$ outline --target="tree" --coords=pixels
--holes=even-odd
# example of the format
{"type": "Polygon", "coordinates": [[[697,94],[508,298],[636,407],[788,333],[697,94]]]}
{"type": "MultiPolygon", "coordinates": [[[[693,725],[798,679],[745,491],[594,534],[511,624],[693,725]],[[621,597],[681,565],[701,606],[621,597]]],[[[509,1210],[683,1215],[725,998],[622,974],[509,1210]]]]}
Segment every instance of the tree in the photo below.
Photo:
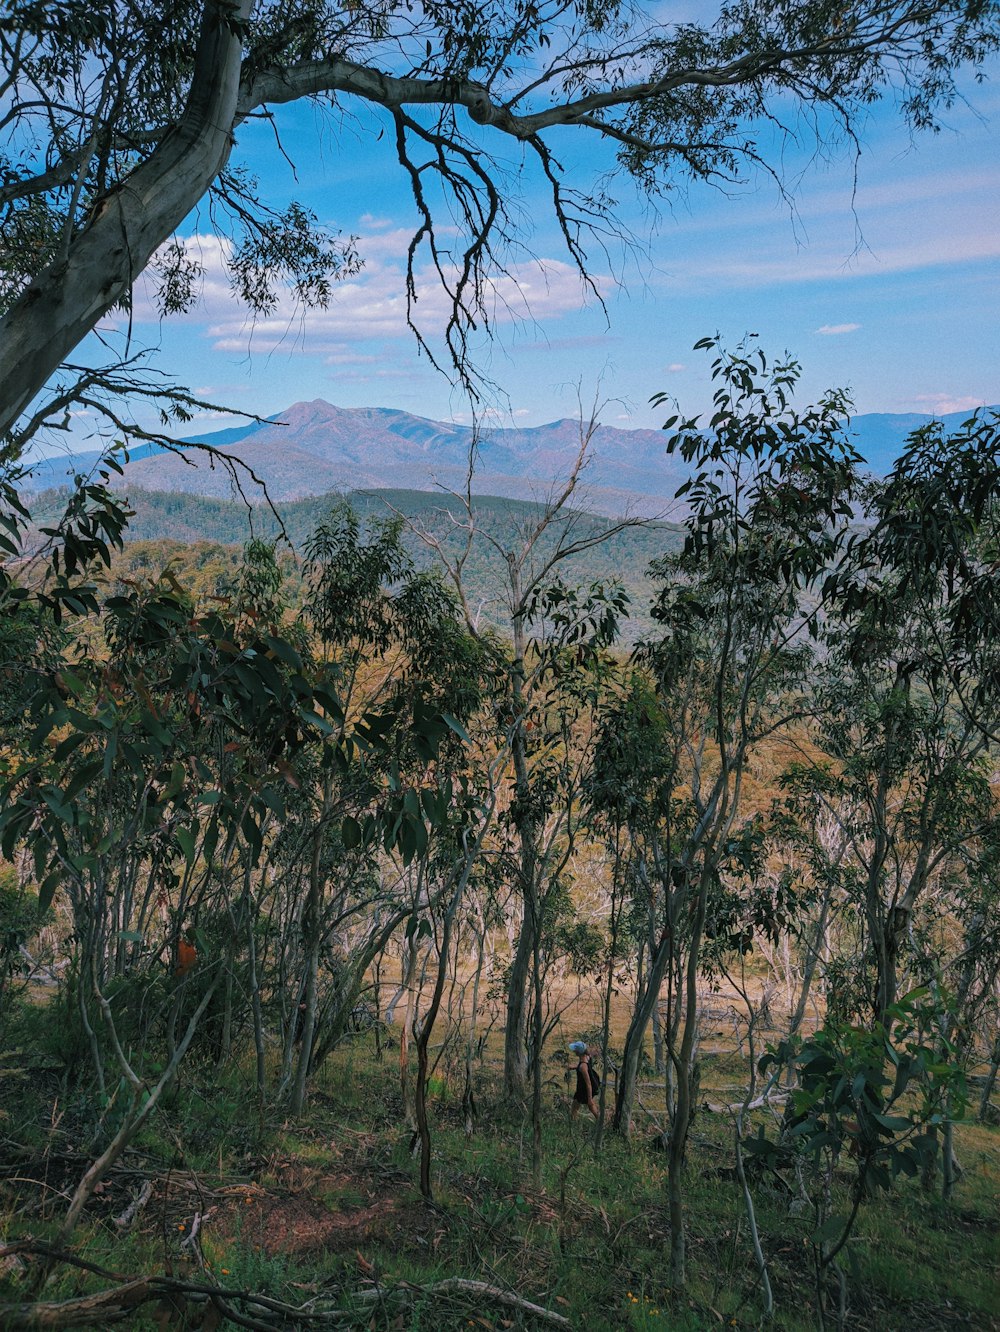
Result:
{"type": "MultiPolygon", "coordinates": [[[[50,531],[53,546],[32,584],[20,586],[0,570],[0,642],[34,641],[41,613],[80,623],[92,616],[100,643],[71,636],[56,670],[42,652],[0,661],[4,677],[14,667],[32,680],[28,727],[5,762],[0,819],[0,854],[10,861],[20,853],[32,862],[42,910],[64,892],[73,919],[73,1024],[92,1060],[95,1085],[106,1106],[119,1098],[118,1126],[75,1190],[60,1234],[68,1237],[92,1191],[160,1104],[216,993],[231,974],[232,953],[191,975],[197,951],[184,955],[181,932],[204,914],[224,923],[223,936],[241,939],[254,917],[253,874],[262,857],[268,821],[283,814],[283,756],[327,728],[297,649],[265,618],[233,608],[198,609],[169,572],[147,586],[137,582],[100,602],[93,574],[121,542],[125,514],[119,501],[102,485],[74,490],[64,523],[50,531]]],[[[4,511],[3,526],[17,541],[21,524],[4,511]]]]}
{"type": "Polygon", "coordinates": [[[470,632],[478,635],[468,589],[467,567],[477,539],[493,550],[503,570],[496,595],[511,641],[509,654],[499,653],[498,670],[503,677],[497,744],[510,752],[512,796],[506,818],[511,838],[505,856],[521,907],[520,927],[507,979],[504,1074],[507,1095],[524,1101],[531,1085],[536,1175],[540,1170],[541,1049],[544,1035],[541,998],[544,926],[559,896],[560,879],[573,852],[575,815],[587,755],[576,734],[581,717],[590,714],[604,667],[601,651],[614,641],[627,599],[619,586],[595,584],[586,592],[568,588],[560,575],[568,560],[603,543],[642,520],[627,517],[592,528],[570,505],[579,488],[598,423],[596,406],[585,424],[581,411],[579,446],[567,476],[556,485],[542,510],[495,533],[481,522],[472,490],[475,456],[470,454],[464,494],[457,496],[465,510],[462,539],[456,556],[449,555],[441,541],[426,529],[417,529],[422,540],[435,550],[462,605],[470,632]]]}
{"type": "MultiPolygon", "coordinates": [[[[288,281],[304,304],[326,304],[334,280],[357,265],[352,244],[324,232],[300,204],[279,212],[232,156],[241,128],[251,118],[268,117],[280,133],[280,107],[311,98],[340,116],[355,102],[385,112],[380,131],[411,187],[419,223],[409,249],[408,303],[412,325],[416,298],[414,263],[427,256],[451,299],[444,343],[449,368],[466,373],[469,330],[489,319],[490,284],[517,237],[501,155],[512,144],[542,172],[569,254],[587,278],[587,227],[609,220],[612,201],[568,186],[548,141],[548,132],[570,126],[613,144],[620,168],[654,196],[689,180],[731,183],[751,164],[770,171],[757,129],[806,113],[820,141],[853,135],[853,116],[884,94],[895,95],[911,126],[932,126],[937,108],[955,99],[958,68],[979,65],[998,45],[1000,6],[993,0],[810,0],[778,5],[769,0],[733,0],[712,23],[659,24],[621,0],[493,0],[488,4],[330,3],[326,0],[133,0],[9,0],[0,19],[0,124],[5,136],[0,154],[0,439],[6,438],[78,344],[110,310],[127,305],[137,275],[154,263],[164,312],[183,310],[193,299],[199,265],[175,232],[203,200],[210,220],[234,241],[228,265],[236,292],[256,312],[273,308],[277,282],[288,281]],[[460,224],[459,241],[437,229],[435,184],[448,225],[460,224]]],[[[62,384],[31,418],[36,424],[72,401],[74,389],[62,384]]]]}
{"type": "Polygon", "coordinates": [[[404,864],[428,850],[424,822],[444,819],[449,801],[435,767],[452,748],[462,751],[463,724],[478,704],[483,654],[460,626],[457,606],[436,574],[416,573],[401,544],[399,519],[373,523],[363,539],[358,517],[346,502],[337,507],[307,542],[307,614],[317,638],[317,652],[342,704],[343,716],[321,754],[307,836],[311,847],[302,929],[304,947],[302,1050],[290,1106],[296,1114],[303,1109],[307,1076],[340,1036],[372,960],[407,913],[406,904],[390,903],[385,918],[374,912],[364,935],[339,951],[326,1032],[317,1030],[321,946],[331,947],[359,907],[350,866],[371,873],[378,801],[387,812],[386,851],[399,839],[404,864]],[[368,736],[374,743],[364,763],[343,764],[340,750],[352,727],[356,743],[368,736]]]}
{"type": "Polygon", "coordinates": [[[996,718],[1000,677],[996,630],[1000,615],[1000,585],[995,558],[997,538],[996,486],[1000,476],[1000,419],[994,413],[974,416],[950,436],[937,421],[914,432],[886,482],[873,488],[868,501],[869,528],[857,534],[841,566],[826,582],[827,604],[838,620],[833,633],[824,743],[839,764],[841,789],[853,811],[848,825],[852,858],[860,870],[859,896],[866,932],[870,1013],[879,1022],[897,997],[900,970],[916,907],[936,876],[951,869],[996,823],[991,778],[997,743],[996,718]]]}
{"type": "Polygon", "coordinates": [[[697,1091],[698,982],[711,941],[715,949],[742,947],[743,928],[735,909],[736,885],[754,873],[759,836],[745,809],[745,787],[751,761],[764,743],[786,732],[809,711],[809,676],[813,661],[808,636],[817,634],[816,588],[839,552],[851,514],[857,456],[844,437],[845,398],[832,392],[801,415],[790,404],[799,371],[793,360],[769,362],[764,352],[745,347],[728,354],[707,338],[696,346],[713,351],[714,411],[706,427],[672,416],[664,428],[676,431],[669,445],[698,470],[679,492],[690,505],[684,549],[653,568],[665,581],[652,610],[661,632],[637,651],[653,685],[648,698],[633,700],[625,718],[636,728],[636,701],[660,743],[638,747],[629,783],[614,780],[621,756],[611,752],[605,782],[619,787],[619,812],[632,834],[632,851],[650,884],[661,931],[636,1001],[623,1052],[614,1126],[627,1131],[639,1052],[664,979],[669,985],[664,1037],[675,1084],[667,1149],[672,1278],[679,1287],[685,1281],[684,1165],[697,1091]]]}

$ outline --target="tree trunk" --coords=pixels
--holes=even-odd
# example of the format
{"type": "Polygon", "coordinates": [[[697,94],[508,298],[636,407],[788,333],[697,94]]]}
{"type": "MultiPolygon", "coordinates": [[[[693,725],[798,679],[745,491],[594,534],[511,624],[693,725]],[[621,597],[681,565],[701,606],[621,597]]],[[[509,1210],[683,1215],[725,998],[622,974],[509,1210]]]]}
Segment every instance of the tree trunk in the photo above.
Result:
{"type": "Polygon", "coordinates": [[[4,436],[68,355],[111,308],[123,300],[155,251],[184,220],[225,166],[231,152],[241,70],[241,29],[254,7],[254,0],[237,0],[225,6],[206,0],[185,111],[146,160],[110,194],[97,200],[91,220],[71,239],[67,257],[58,259],[34,279],[0,321],[0,381],[7,389],[0,404],[0,437],[4,436]]]}
{"type": "MultiPolygon", "coordinates": [[[[504,1056],[504,1087],[508,1097],[523,1103],[528,1093],[528,985],[535,944],[535,928],[540,912],[536,818],[530,807],[531,784],[528,763],[524,710],[526,632],[523,611],[515,611],[512,617],[513,657],[511,669],[511,696],[513,715],[511,739],[515,800],[519,807],[518,834],[519,851],[518,878],[523,903],[522,926],[508,980],[504,1056]]],[[[520,572],[510,560],[512,605],[519,606],[521,599],[520,572]]]]}
{"type": "Polygon", "coordinates": [[[225,983],[223,989],[223,1003],[219,1033],[216,1069],[221,1070],[230,1057],[232,1045],[232,1035],[235,947],[231,940],[225,958],[225,983]]]}
{"type": "Polygon", "coordinates": [[[251,999],[256,1070],[256,1081],[259,1113],[262,1117],[266,1099],[267,1085],[265,1040],[255,935],[252,922],[248,928],[248,962],[250,994],[251,999]]]}
{"type": "Polygon", "coordinates": [[[631,1121],[639,1064],[647,1028],[658,1001],[662,983],[672,952],[669,936],[665,934],[650,962],[644,985],[640,990],[625,1039],[615,1109],[612,1124],[614,1131],[628,1137],[631,1130],[631,1121]]]}
{"type": "Polygon", "coordinates": [[[417,1132],[417,1119],[413,1099],[413,1091],[409,1071],[409,1049],[408,1042],[413,1020],[414,994],[413,986],[416,972],[417,960],[417,950],[415,934],[411,934],[405,939],[402,963],[402,972],[401,983],[405,990],[406,1002],[404,1018],[400,1035],[399,1067],[400,1087],[405,1123],[412,1131],[417,1132]]]}
{"type": "Polygon", "coordinates": [[[541,1187],[542,1156],[541,1133],[542,1105],[542,1081],[543,1009],[541,944],[541,922],[537,918],[532,921],[533,946],[532,951],[532,976],[533,998],[532,1025],[532,1093],[531,1108],[532,1130],[532,1180],[536,1189],[541,1187]]]}
{"type": "Polygon", "coordinates": [[[685,971],[685,994],[683,1031],[679,1052],[671,1035],[669,1055],[677,1073],[677,1092],[676,1109],[670,1128],[668,1152],[668,1197],[671,1234],[671,1281],[676,1290],[682,1289],[686,1282],[686,1244],[683,1199],[683,1180],[687,1140],[693,1113],[696,1090],[696,1071],[693,1063],[698,1021],[697,982],[700,945],[707,907],[708,879],[707,871],[703,871],[696,904],[685,971]]]}
{"type": "Polygon", "coordinates": [[[526,901],[522,926],[508,978],[504,1048],[504,1089],[508,1097],[524,1102],[528,1092],[528,1062],[527,1039],[528,1015],[528,984],[532,954],[532,933],[529,920],[530,912],[526,901]]]}
{"type": "Polygon", "coordinates": [[[478,1021],[479,993],[485,958],[486,924],[482,921],[481,930],[476,929],[476,964],[473,980],[468,1036],[466,1045],[465,1074],[462,1103],[465,1134],[469,1138],[473,1134],[477,1112],[473,1084],[472,1067],[475,1054],[476,1033],[478,1021]]]}
{"type": "Polygon", "coordinates": [[[445,909],[434,989],[426,1014],[415,1029],[418,1063],[418,1073],[415,1101],[417,1129],[421,1149],[420,1164],[420,1184],[422,1196],[428,1201],[432,1200],[430,1171],[431,1161],[431,1143],[426,1099],[428,1071],[428,1045],[440,1007],[447,972],[451,937],[455,918],[467,885],[472,866],[481,844],[482,831],[473,850],[466,850],[464,863],[458,875],[453,894],[445,909]]]}
{"type": "MultiPolygon", "coordinates": [[[[86,1171],[75,1190],[65,1217],[58,1233],[57,1244],[63,1246],[67,1244],[85,1205],[97,1186],[155,1110],[164,1091],[171,1083],[221,979],[221,972],[217,972],[188,1023],[184,1034],[155,1085],[148,1091],[135,1074],[130,1072],[132,1101],[123,1123],[103,1153],[86,1171]]],[[[105,1004],[105,1012],[110,1024],[110,1006],[105,1004]]]]}
{"type": "Polygon", "coordinates": [[[321,935],[321,856],[323,836],[323,822],[314,835],[307,902],[303,918],[303,931],[306,948],[303,1022],[301,1026],[300,1046],[295,1078],[289,1103],[289,1112],[295,1116],[301,1116],[305,1106],[307,1081],[311,1066],[316,1022],[318,973],[321,935]]]}
{"type": "Polygon", "coordinates": [[[1000,1070],[1000,1031],[998,1031],[992,1047],[990,1065],[986,1078],[979,1104],[978,1115],[979,1122],[986,1122],[992,1096],[1000,1070]]]}

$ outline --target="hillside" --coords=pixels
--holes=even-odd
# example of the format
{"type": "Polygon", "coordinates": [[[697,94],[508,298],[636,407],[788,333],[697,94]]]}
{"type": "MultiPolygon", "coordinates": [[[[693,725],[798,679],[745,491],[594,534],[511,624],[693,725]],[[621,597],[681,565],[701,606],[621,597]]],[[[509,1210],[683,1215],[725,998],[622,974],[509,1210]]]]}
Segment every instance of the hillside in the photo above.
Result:
{"type": "MultiPolygon", "coordinates": [[[[428,491],[464,488],[470,447],[477,446],[476,493],[525,500],[545,500],[557,479],[567,474],[580,445],[580,422],[566,419],[527,429],[484,428],[477,438],[469,426],[436,421],[388,408],[339,408],[320,399],[293,404],[264,423],[252,422],[180,441],[181,453],[146,444],[131,450],[121,487],[229,499],[235,490],[228,469],[190,446],[197,442],[223,451],[241,465],[241,483],[250,499],[262,498],[261,483],[275,502],[290,502],[332,491],[393,488],[428,491]]],[[[602,424],[595,433],[579,494],[582,507],[601,515],[633,512],[646,517],[668,517],[680,514],[673,495],[687,474],[684,462],[665,453],[666,436],[659,430],[624,430],[602,424]]],[[[871,414],[855,417],[848,432],[873,472],[884,474],[898,455],[909,432],[933,418],[918,414],[871,414]]],[[[100,457],[95,451],[38,460],[24,488],[38,491],[64,483],[66,476],[90,470],[100,457]]],[[[967,414],[958,412],[941,418],[948,429],[956,428],[967,414]]]]}
{"type": "MultiPolygon", "coordinates": [[[[280,534],[274,513],[265,505],[249,508],[240,501],[166,492],[145,491],[129,487],[129,498],[135,513],[125,534],[129,543],[167,543],[155,558],[185,560],[184,546],[202,543],[238,548],[252,536],[274,539],[280,534]]],[[[623,529],[606,542],[568,558],[561,566],[563,580],[575,586],[617,579],[628,591],[634,612],[624,627],[625,641],[634,641],[649,625],[647,610],[653,587],[645,575],[650,562],[679,545],[680,529],[671,523],[649,522],[623,529]]],[[[418,568],[430,567],[437,560],[432,548],[417,535],[422,529],[440,543],[447,557],[457,556],[463,542],[462,507],[453,497],[419,491],[397,489],[354,493],[350,498],[355,510],[366,519],[385,518],[398,511],[408,522],[403,542],[418,568]]],[[[477,501],[478,536],[466,565],[464,581],[470,603],[487,623],[502,625],[502,564],[488,537],[513,546],[518,531],[537,521],[541,507],[528,501],[482,496],[477,501]]],[[[342,497],[335,492],[280,504],[279,511],[295,554],[302,556],[308,537],[342,497]]],[[[559,524],[554,524],[540,546],[539,558],[545,559],[561,533],[571,528],[574,540],[585,539],[606,529],[606,521],[594,514],[571,510],[559,524]]],[[[38,497],[35,519],[42,526],[58,508],[60,492],[52,491],[38,497]]]]}

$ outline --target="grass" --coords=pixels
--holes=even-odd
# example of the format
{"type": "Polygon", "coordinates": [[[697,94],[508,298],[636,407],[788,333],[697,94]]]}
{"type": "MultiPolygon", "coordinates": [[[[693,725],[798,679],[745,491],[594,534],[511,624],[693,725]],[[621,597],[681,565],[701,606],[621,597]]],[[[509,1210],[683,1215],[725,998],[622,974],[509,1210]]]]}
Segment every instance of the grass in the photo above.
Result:
{"type": "MultiPolygon", "coordinates": [[[[345,1325],[391,1329],[538,1328],[543,1324],[528,1313],[452,1291],[443,1295],[401,1290],[459,1277],[477,1280],[540,1304],[590,1332],[759,1327],[764,1310],[747,1225],[732,1167],[732,1126],[726,1114],[699,1113],[694,1126],[686,1174],[689,1282],[682,1295],[670,1290],[665,1160],[642,1131],[629,1144],[609,1134],[599,1155],[593,1150],[591,1125],[568,1119],[568,1098],[557,1070],[545,1088],[542,1180],[531,1181],[531,1130],[503,1104],[493,1056],[479,1072],[480,1119],[474,1137],[465,1137],[457,1089],[439,1068],[432,1093],[434,1206],[422,1201],[392,1053],[380,1064],[366,1039],[357,1039],[332,1056],[316,1080],[306,1117],[295,1123],[273,1112],[259,1124],[245,1069],[231,1067],[218,1088],[209,1070],[187,1069],[166,1121],[162,1116],[92,1204],[78,1233],[77,1256],[122,1273],[188,1271],[231,1289],[254,1290],[299,1306],[306,1299],[363,1303],[345,1325]],[[112,1224],[145,1175],[157,1177],[155,1196],[132,1230],[122,1233],[112,1224]],[[198,1217],[200,1247],[187,1243],[198,1217]]],[[[907,1181],[864,1204],[854,1237],[848,1327],[889,1332],[1000,1328],[998,1218],[1000,1131],[971,1124],[957,1127],[957,1149],[965,1171],[949,1206],[907,1181]]],[[[754,1185],[754,1201],[777,1306],[772,1326],[789,1332],[816,1328],[810,1218],[789,1215],[788,1194],[764,1179],[754,1185]]],[[[52,1235],[63,1203],[57,1190],[39,1212],[37,1191],[8,1181],[3,1188],[6,1238],[52,1235]]],[[[52,1121],[53,1085],[41,1078],[16,1117],[34,1125],[34,1152],[43,1137],[51,1158],[70,1146],[56,1129],[40,1135],[37,1124],[52,1121]]],[[[50,1278],[44,1298],[65,1298],[103,1283],[63,1265],[50,1278]]],[[[739,1079],[739,1069],[729,1058],[711,1061],[702,1094],[739,1079]]],[[[0,1299],[25,1299],[23,1274],[14,1267],[0,1279],[0,1299]]],[[[80,1170],[75,1164],[49,1185],[71,1187],[80,1170]]],[[[143,1312],[129,1327],[161,1326],[143,1312]]],[[[7,1135],[15,1130],[13,1107],[5,1102],[7,1135]]]]}

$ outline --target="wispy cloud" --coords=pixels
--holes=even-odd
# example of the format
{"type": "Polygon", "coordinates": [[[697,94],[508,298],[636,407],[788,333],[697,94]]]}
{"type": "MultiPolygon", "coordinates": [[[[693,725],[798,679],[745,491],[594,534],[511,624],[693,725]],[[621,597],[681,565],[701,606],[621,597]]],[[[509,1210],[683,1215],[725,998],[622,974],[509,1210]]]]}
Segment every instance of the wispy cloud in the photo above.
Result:
{"type": "Polygon", "coordinates": [[[621,336],[608,333],[599,333],[566,337],[544,338],[517,344],[519,350],[523,352],[549,352],[574,351],[610,347],[623,341],[621,336]]]}
{"type": "Polygon", "coordinates": [[[832,325],[828,324],[822,326],[815,330],[816,334],[827,336],[832,336],[848,334],[858,330],[861,326],[860,323],[845,323],[832,325]]]}
{"type": "Polygon", "coordinates": [[[920,409],[931,412],[935,417],[965,411],[971,412],[985,405],[985,399],[971,396],[957,396],[947,393],[936,393],[915,395],[914,402],[920,405],[920,409]]]}
{"type": "Polygon", "coordinates": [[[357,366],[377,364],[382,359],[379,355],[372,353],[363,353],[346,345],[331,347],[324,358],[326,364],[336,366],[357,366]]]}
{"type": "MultiPolygon", "coordinates": [[[[924,235],[877,243],[845,260],[843,247],[834,239],[790,253],[782,243],[760,248],[753,256],[740,256],[719,260],[707,255],[700,263],[697,276],[699,286],[759,289],[778,285],[818,281],[846,281],[851,279],[951,267],[1000,258],[1000,232],[983,214],[975,217],[955,215],[950,232],[938,232],[932,228],[924,235]]],[[[677,280],[677,285],[692,284],[694,278],[677,280]]]]}

